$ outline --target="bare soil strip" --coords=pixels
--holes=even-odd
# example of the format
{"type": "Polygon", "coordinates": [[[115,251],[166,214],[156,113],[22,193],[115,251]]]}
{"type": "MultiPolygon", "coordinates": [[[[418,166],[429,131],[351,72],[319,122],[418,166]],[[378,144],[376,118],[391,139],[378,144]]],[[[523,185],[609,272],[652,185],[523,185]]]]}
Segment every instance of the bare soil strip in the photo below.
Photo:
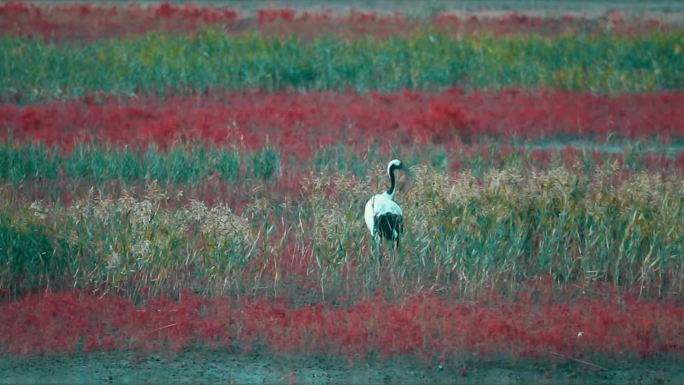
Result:
{"type": "Polygon", "coordinates": [[[650,384],[684,384],[684,367],[671,360],[632,362],[604,361],[587,365],[585,360],[570,360],[560,357],[550,357],[546,362],[501,360],[472,363],[464,362],[459,365],[426,367],[412,359],[374,360],[351,364],[342,359],[301,357],[292,358],[234,354],[224,351],[199,350],[175,355],[139,355],[127,352],[80,354],[64,356],[36,356],[24,358],[11,356],[0,357],[0,384],[164,384],[168,383],[275,384],[515,384],[650,384]]]}

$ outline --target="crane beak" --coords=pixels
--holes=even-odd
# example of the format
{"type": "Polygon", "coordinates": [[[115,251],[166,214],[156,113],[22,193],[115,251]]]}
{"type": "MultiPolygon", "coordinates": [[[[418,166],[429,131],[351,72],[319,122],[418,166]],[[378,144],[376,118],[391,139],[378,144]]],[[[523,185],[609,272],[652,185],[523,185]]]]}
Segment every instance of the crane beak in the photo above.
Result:
{"type": "Polygon", "coordinates": [[[413,174],[410,167],[406,167],[402,165],[402,167],[401,169],[405,174],[408,178],[413,178],[413,174]]]}

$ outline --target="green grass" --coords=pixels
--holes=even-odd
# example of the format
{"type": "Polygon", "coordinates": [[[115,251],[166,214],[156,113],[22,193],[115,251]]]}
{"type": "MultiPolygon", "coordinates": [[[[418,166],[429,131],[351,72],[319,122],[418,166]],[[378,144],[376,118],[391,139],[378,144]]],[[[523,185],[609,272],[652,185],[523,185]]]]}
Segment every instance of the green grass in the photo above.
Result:
{"type": "Polygon", "coordinates": [[[101,41],[84,45],[71,45],[7,37],[0,38],[0,87],[5,95],[27,101],[49,98],[81,95],[97,91],[128,95],[144,92],[161,94],[211,88],[279,90],[289,88],[307,90],[340,90],[350,87],[363,91],[371,90],[392,91],[409,88],[430,89],[457,86],[469,88],[498,88],[516,85],[608,93],[665,90],[680,90],[684,88],[684,35],[676,33],[651,35],[631,38],[612,36],[573,36],[549,39],[534,36],[522,38],[469,37],[458,40],[425,32],[413,38],[395,38],[384,40],[369,38],[345,41],[334,38],[318,38],[307,44],[294,38],[281,40],[254,35],[232,37],[216,31],[206,31],[195,36],[176,36],[153,34],[138,38],[101,41]]]}
{"type": "Polygon", "coordinates": [[[164,184],[181,183],[191,184],[200,182],[215,176],[223,180],[234,181],[247,178],[267,179],[272,177],[280,170],[280,155],[278,151],[269,147],[253,152],[241,152],[199,145],[178,145],[165,152],[153,146],[143,150],[134,150],[130,148],[114,148],[103,146],[79,144],[70,152],[63,152],[57,147],[50,149],[42,144],[19,146],[7,143],[0,145],[0,179],[16,185],[33,180],[81,179],[100,184],[109,181],[129,182],[139,180],[156,180],[164,184]]]}
{"type": "MultiPolygon", "coordinates": [[[[7,142],[0,144],[0,181],[16,186],[37,181],[59,182],[64,181],[79,181],[102,186],[110,182],[131,183],[154,180],[163,185],[176,184],[195,184],[214,179],[240,184],[250,183],[254,180],[276,180],[285,168],[294,177],[311,172],[349,174],[362,178],[368,175],[369,169],[386,161],[387,156],[403,158],[408,164],[428,164],[437,171],[448,172],[453,162],[479,177],[494,169],[521,168],[532,170],[546,170],[563,166],[567,163],[564,159],[565,144],[561,145],[554,141],[542,142],[515,141],[510,145],[484,140],[481,145],[450,152],[439,146],[428,146],[410,149],[383,151],[374,147],[361,154],[342,145],[323,147],[316,151],[310,160],[280,154],[276,148],[268,147],[252,151],[222,148],[198,143],[179,143],[166,149],[151,146],[145,149],[81,143],[69,151],[40,144],[15,145],[7,142]],[[549,153],[549,162],[541,163],[534,159],[533,153],[536,149],[549,153]]],[[[609,145],[598,145],[587,142],[574,142],[578,153],[573,165],[587,173],[592,173],[598,163],[608,163],[621,159],[627,172],[654,170],[647,160],[648,155],[663,154],[663,158],[671,162],[670,166],[656,165],[658,171],[677,172],[675,162],[682,152],[681,146],[677,144],[666,146],[657,143],[625,141],[609,145]]]]}

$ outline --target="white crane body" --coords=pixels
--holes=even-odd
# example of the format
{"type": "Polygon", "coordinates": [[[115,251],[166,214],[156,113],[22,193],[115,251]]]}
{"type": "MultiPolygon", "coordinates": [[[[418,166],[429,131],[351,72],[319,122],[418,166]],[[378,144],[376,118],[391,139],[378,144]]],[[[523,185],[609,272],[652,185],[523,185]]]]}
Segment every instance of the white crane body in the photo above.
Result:
{"type": "Polygon", "coordinates": [[[367,227],[374,237],[382,236],[380,237],[390,240],[397,240],[401,234],[401,224],[403,217],[403,213],[401,207],[385,193],[377,194],[370,198],[365,207],[364,217],[367,227]]]}

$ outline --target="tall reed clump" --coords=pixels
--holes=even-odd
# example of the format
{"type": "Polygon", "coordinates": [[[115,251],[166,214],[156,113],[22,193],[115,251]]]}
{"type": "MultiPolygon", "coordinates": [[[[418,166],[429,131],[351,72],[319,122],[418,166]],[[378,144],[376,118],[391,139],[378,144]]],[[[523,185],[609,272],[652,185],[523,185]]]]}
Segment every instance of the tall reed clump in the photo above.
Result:
{"type": "Polygon", "coordinates": [[[231,288],[253,254],[257,236],[247,221],[224,205],[207,206],[202,202],[192,199],[185,206],[169,207],[166,194],[153,182],[142,192],[134,193],[125,189],[118,197],[104,196],[91,189],[86,195],[73,201],[69,206],[45,205],[38,201],[26,205],[16,204],[18,198],[6,195],[0,213],[0,266],[1,272],[0,289],[16,293],[41,288],[63,289],[70,287],[90,288],[97,291],[118,291],[134,297],[191,290],[201,292],[221,292],[231,288]]]}
{"type": "MultiPolygon", "coordinates": [[[[397,199],[404,209],[406,233],[399,251],[393,251],[387,244],[384,252],[370,252],[361,240],[367,236],[361,216],[363,202],[369,197],[368,182],[351,177],[340,177],[311,191],[314,204],[312,214],[312,243],[319,254],[331,256],[337,266],[347,262],[363,268],[369,261],[377,263],[382,254],[390,259],[384,267],[390,275],[394,290],[411,290],[439,285],[473,295],[493,285],[514,290],[520,283],[543,276],[552,276],[559,285],[610,282],[627,287],[648,289],[650,294],[665,296],[681,290],[684,276],[680,256],[684,250],[684,241],[679,235],[684,230],[682,181],[680,177],[664,177],[657,174],[637,173],[622,181],[614,180],[620,170],[606,166],[589,175],[562,168],[530,172],[519,169],[492,169],[480,178],[467,171],[454,177],[424,166],[414,168],[414,178],[401,184],[397,199]],[[341,185],[340,192],[325,194],[326,187],[341,185]]],[[[372,271],[359,269],[367,287],[377,287],[372,271]]]]}
{"type": "Polygon", "coordinates": [[[237,210],[220,203],[207,204],[191,196],[186,199],[174,184],[161,187],[151,180],[145,189],[124,189],[119,192],[101,193],[94,189],[77,197],[69,204],[25,200],[20,188],[5,185],[0,210],[0,290],[10,294],[43,288],[88,287],[98,291],[115,290],[134,297],[191,290],[206,293],[265,293],[287,294],[286,288],[327,298],[367,296],[380,289],[389,294],[402,294],[428,289],[450,290],[464,296],[475,296],[492,286],[512,291],[529,280],[550,276],[560,287],[568,285],[590,286],[597,282],[610,282],[629,289],[638,288],[646,295],[666,297],[683,289],[684,219],[684,181],[681,176],[640,172],[628,174],[612,163],[589,172],[563,167],[535,171],[523,167],[489,168],[479,176],[468,170],[452,175],[426,165],[413,166],[411,178],[400,177],[397,199],[405,211],[405,231],[399,251],[386,245],[379,251],[371,248],[362,216],[363,206],[370,195],[385,188],[386,176],[357,177],[353,171],[330,174],[313,174],[303,181],[299,196],[281,196],[268,191],[279,188],[273,181],[256,180],[246,206],[237,210]]]}
{"type": "Polygon", "coordinates": [[[605,166],[590,176],[561,168],[524,175],[519,169],[492,170],[478,180],[466,171],[451,181],[446,175],[429,171],[425,168],[418,168],[416,181],[407,194],[407,227],[414,230],[406,239],[407,259],[417,262],[418,272],[427,269],[447,283],[456,285],[463,290],[480,289],[489,283],[501,283],[512,286],[517,282],[547,274],[562,284],[607,281],[631,287],[638,285],[655,286],[661,295],[681,290],[683,272],[680,257],[684,243],[677,234],[682,234],[682,180],[676,177],[668,179],[652,174],[637,174],[615,185],[613,179],[617,170],[605,166]]]}

